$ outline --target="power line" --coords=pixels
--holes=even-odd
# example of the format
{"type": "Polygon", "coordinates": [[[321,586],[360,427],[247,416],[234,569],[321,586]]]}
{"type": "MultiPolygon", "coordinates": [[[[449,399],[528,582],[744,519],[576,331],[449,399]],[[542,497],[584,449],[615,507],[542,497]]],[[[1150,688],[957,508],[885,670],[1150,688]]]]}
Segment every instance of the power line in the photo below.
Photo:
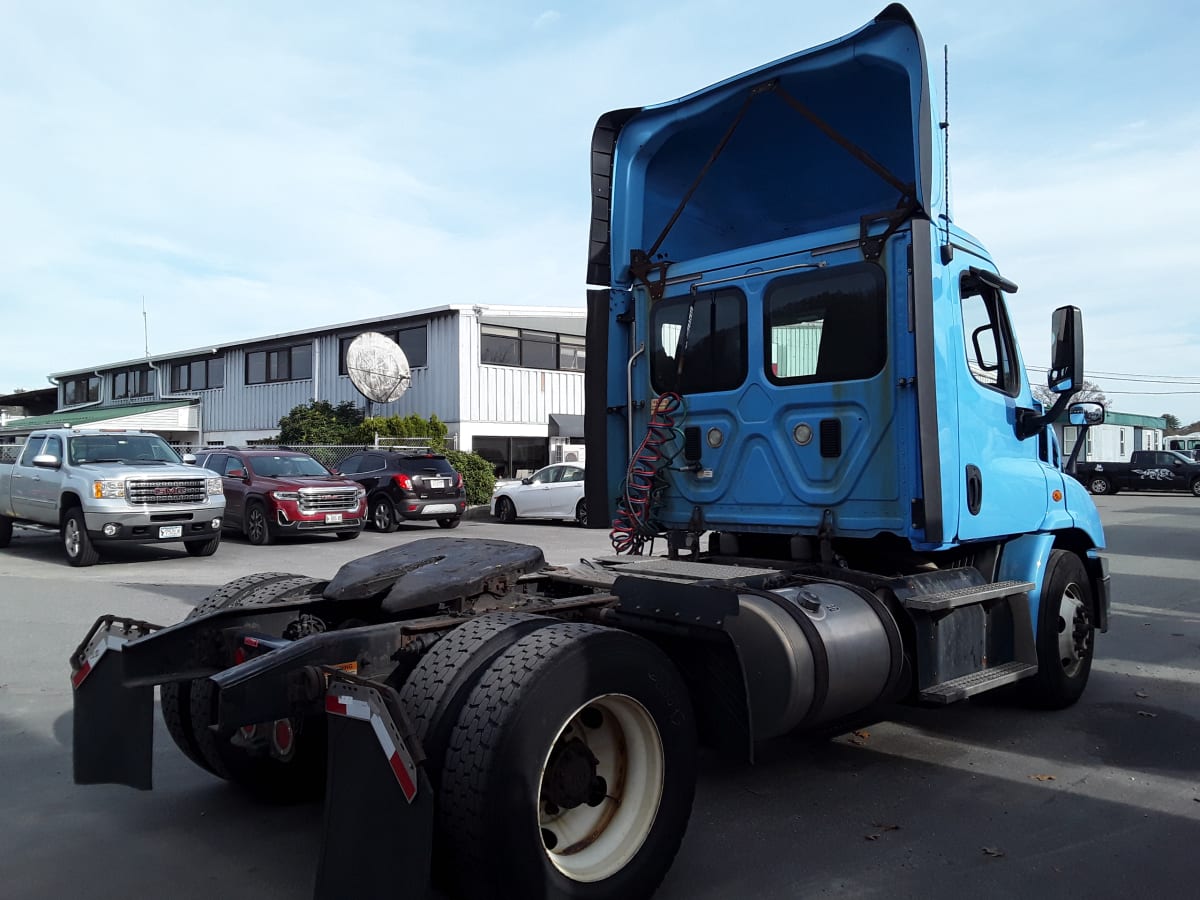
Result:
{"type": "MultiPolygon", "coordinates": [[[[1106,372],[1098,370],[1090,370],[1086,374],[1097,376],[1109,377],[1118,380],[1125,380],[1149,383],[1156,383],[1171,384],[1175,383],[1200,385],[1200,376],[1177,376],[1106,372]]],[[[1049,370],[1045,367],[1028,365],[1028,369],[1044,372],[1049,370]]]]}

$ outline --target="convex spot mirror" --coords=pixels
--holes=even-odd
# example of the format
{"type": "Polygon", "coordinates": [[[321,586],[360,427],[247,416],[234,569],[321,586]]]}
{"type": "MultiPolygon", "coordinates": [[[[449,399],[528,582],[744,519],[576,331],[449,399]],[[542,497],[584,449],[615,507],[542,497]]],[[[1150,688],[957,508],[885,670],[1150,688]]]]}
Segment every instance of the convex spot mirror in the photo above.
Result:
{"type": "Polygon", "coordinates": [[[1073,426],[1091,426],[1103,424],[1105,420],[1105,407],[1099,402],[1079,402],[1071,405],[1069,409],[1069,423],[1073,426]]]}
{"type": "Polygon", "coordinates": [[[1051,360],[1047,383],[1050,391],[1057,393],[1071,393],[1083,387],[1083,335],[1081,310],[1072,306],[1064,306],[1055,310],[1052,319],[1052,335],[1051,360]]]}

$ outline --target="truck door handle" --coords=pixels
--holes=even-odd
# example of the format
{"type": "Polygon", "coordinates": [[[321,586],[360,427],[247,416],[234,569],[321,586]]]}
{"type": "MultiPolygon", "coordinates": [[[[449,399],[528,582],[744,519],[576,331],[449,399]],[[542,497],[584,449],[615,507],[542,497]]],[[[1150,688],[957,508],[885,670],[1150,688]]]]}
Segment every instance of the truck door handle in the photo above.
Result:
{"type": "Polygon", "coordinates": [[[982,502],[982,477],[980,469],[973,465],[966,465],[966,495],[968,512],[972,515],[978,515],[982,502]]]}

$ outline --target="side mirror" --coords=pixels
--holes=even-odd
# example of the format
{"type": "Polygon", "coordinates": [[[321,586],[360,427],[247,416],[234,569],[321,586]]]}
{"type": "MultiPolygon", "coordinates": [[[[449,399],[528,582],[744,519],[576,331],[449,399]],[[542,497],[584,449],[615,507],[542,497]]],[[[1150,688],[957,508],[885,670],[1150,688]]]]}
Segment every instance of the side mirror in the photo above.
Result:
{"type": "Polygon", "coordinates": [[[1090,426],[1104,424],[1106,412],[1105,408],[1101,403],[1088,401],[1072,404],[1069,410],[1069,423],[1074,426],[1080,426],[1085,425],[1090,426]]]}
{"type": "Polygon", "coordinates": [[[1053,341],[1051,351],[1051,361],[1047,382],[1049,390],[1056,393],[1073,393],[1083,386],[1083,335],[1081,310],[1072,306],[1064,306],[1055,310],[1052,319],[1053,341]]]}
{"type": "Polygon", "coordinates": [[[246,478],[246,470],[238,468],[240,469],[233,469],[225,473],[226,477],[242,479],[246,478]]]}
{"type": "Polygon", "coordinates": [[[534,483],[532,477],[526,477],[521,479],[521,483],[524,485],[530,485],[534,483]]]}
{"type": "Polygon", "coordinates": [[[32,460],[32,465],[39,468],[58,469],[61,465],[61,460],[56,456],[52,454],[38,454],[32,460]]]}
{"type": "Polygon", "coordinates": [[[183,463],[189,465],[194,465],[196,462],[196,455],[189,453],[184,453],[182,457],[183,463]]]}

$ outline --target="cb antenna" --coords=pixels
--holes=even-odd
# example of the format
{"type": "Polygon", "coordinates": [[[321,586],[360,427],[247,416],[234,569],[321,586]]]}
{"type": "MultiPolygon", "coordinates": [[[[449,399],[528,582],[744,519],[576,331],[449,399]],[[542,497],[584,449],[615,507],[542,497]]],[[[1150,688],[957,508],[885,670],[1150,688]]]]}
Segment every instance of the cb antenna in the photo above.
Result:
{"type": "Polygon", "coordinates": [[[944,116],[939,125],[943,135],[944,151],[944,212],[942,216],[945,222],[945,241],[941,248],[941,256],[943,264],[948,264],[953,258],[953,249],[950,236],[951,211],[950,202],[949,113],[949,79],[948,44],[944,44],[944,116]]]}

